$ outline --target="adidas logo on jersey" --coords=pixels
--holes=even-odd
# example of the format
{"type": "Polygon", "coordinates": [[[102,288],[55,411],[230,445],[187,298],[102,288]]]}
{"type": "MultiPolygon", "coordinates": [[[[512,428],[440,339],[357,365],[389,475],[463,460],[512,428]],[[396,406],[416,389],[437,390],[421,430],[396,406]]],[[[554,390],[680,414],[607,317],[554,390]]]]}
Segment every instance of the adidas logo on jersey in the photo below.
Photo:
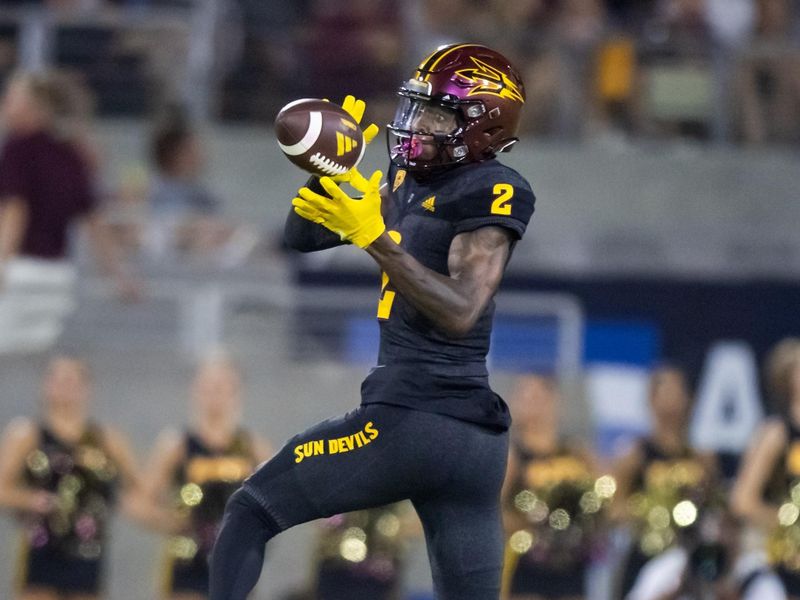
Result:
{"type": "Polygon", "coordinates": [[[430,212],[435,212],[435,196],[431,196],[422,202],[421,205],[424,209],[430,212]]]}

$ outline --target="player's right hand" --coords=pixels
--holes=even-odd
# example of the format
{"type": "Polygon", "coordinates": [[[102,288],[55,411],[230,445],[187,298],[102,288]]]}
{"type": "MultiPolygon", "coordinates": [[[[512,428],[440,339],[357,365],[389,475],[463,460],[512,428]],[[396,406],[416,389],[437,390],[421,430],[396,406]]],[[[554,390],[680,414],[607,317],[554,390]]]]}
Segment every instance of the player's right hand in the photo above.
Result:
{"type": "Polygon", "coordinates": [[[343,191],[338,184],[328,177],[321,178],[319,182],[327,195],[320,194],[309,188],[301,188],[292,203],[297,214],[308,220],[321,225],[361,248],[366,248],[386,230],[381,211],[380,182],[383,173],[375,171],[369,180],[364,179],[360,174],[350,182],[356,190],[363,193],[363,198],[353,198],[343,191]]]}

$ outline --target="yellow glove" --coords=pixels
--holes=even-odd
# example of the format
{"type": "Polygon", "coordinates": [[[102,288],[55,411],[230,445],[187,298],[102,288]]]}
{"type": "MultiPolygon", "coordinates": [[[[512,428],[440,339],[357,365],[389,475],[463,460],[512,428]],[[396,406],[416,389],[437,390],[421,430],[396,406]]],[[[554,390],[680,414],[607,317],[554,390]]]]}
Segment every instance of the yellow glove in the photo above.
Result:
{"type": "Polygon", "coordinates": [[[375,171],[368,181],[358,171],[351,177],[350,182],[355,189],[364,194],[360,199],[351,198],[329,177],[320,178],[320,183],[330,197],[318,194],[306,187],[299,189],[299,195],[292,202],[296,213],[307,220],[320,224],[339,235],[343,240],[347,240],[360,247],[365,249],[386,230],[381,211],[380,181],[382,177],[381,171],[375,171]]]}
{"type": "MultiPolygon", "coordinates": [[[[347,95],[342,102],[342,107],[360,126],[366,107],[364,100],[357,99],[352,95],[347,95]]],[[[363,129],[364,142],[365,146],[369,144],[378,134],[380,128],[374,123],[363,129]]],[[[366,181],[359,171],[354,167],[344,174],[332,178],[336,182],[350,182],[352,178],[356,176],[366,181]]]]}
{"type": "MultiPolygon", "coordinates": [[[[362,119],[365,111],[366,105],[364,101],[356,98],[351,95],[345,97],[341,107],[360,125],[362,119]]],[[[377,124],[371,124],[363,130],[364,140],[365,144],[368,144],[372,141],[379,131],[377,124]]]]}

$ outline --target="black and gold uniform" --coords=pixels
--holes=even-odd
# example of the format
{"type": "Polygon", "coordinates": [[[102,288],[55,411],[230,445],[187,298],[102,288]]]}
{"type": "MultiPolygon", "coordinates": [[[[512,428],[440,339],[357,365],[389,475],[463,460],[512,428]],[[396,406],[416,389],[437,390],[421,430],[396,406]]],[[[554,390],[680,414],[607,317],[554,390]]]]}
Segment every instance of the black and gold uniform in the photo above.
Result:
{"type": "Polygon", "coordinates": [[[184,458],[174,477],[174,492],[176,504],[187,517],[188,529],[179,535],[172,536],[168,542],[165,593],[192,592],[208,595],[209,573],[208,558],[218,531],[228,499],[254,469],[256,465],[250,436],[245,431],[238,431],[228,447],[220,450],[209,448],[196,434],[187,431],[184,436],[184,458]]]}
{"type": "Polygon", "coordinates": [[[768,545],[771,562],[776,565],[778,573],[786,589],[787,595],[800,598],[800,430],[790,422],[788,426],[788,443],[785,451],[772,476],[765,492],[765,500],[780,505],[778,517],[779,525],[771,534],[768,545]]]}
{"type": "Polygon", "coordinates": [[[707,464],[697,453],[687,446],[675,453],[665,453],[651,439],[643,439],[641,443],[643,459],[631,485],[632,493],[628,501],[634,520],[634,540],[624,571],[622,585],[623,597],[631,590],[643,566],[652,558],[681,540],[681,536],[694,529],[700,518],[700,512],[717,500],[713,483],[707,464]]]}
{"type": "Polygon", "coordinates": [[[564,446],[551,453],[538,453],[516,443],[513,447],[519,466],[517,475],[510,488],[505,507],[507,523],[512,529],[507,543],[504,576],[505,587],[512,595],[534,595],[547,598],[584,596],[586,571],[594,545],[598,540],[604,507],[613,496],[616,487],[613,479],[607,476],[595,479],[584,457],[564,446]]]}
{"type": "MultiPolygon", "coordinates": [[[[377,314],[381,331],[377,365],[362,384],[362,404],[391,404],[444,415],[499,429],[508,429],[510,418],[506,404],[489,388],[486,362],[495,304],[490,304],[469,333],[457,339],[443,335],[408,301],[394,291],[391,281],[384,276],[377,314]]],[[[515,171],[494,160],[468,165],[417,181],[393,165],[389,170],[388,183],[393,189],[387,211],[386,225],[395,241],[425,266],[444,275],[449,274],[448,259],[451,242],[456,235],[490,225],[500,226],[510,231],[515,239],[522,237],[534,209],[534,196],[527,182],[515,171]]]]}
{"type": "Polygon", "coordinates": [[[407,509],[402,502],[387,506],[334,516],[324,521],[317,546],[316,600],[389,600],[398,597],[400,581],[406,549],[406,542],[403,533],[403,514],[407,509]]]}
{"type": "Polygon", "coordinates": [[[39,445],[27,456],[24,476],[26,483],[30,488],[49,492],[57,496],[57,508],[48,515],[22,515],[25,528],[24,547],[18,581],[20,589],[27,587],[40,587],[68,593],[99,594],[103,586],[102,573],[107,547],[107,523],[114,504],[118,478],[117,469],[104,447],[103,435],[99,426],[90,424],[76,443],[68,443],[59,439],[44,425],[39,426],[39,445]]]}
{"type": "MultiPolygon", "coordinates": [[[[252,475],[232,499],[214,553],[212,598],[244,598],[261,570],[264,542],[290,527],[322,517],[411,500],[423,524],[436,592],[444,598],[496,598],[499,591],[503,543],[499,497],[507,460],[509,415],[507,405],[489,386],[486,365],[494,307],[491,301],[470,332],[459,338],[445,336],[434,323],[395,290],[389,278],[384,276],[377,312],[381,330],[378,363],[361,386],[362,406],[343,416],[325,421],[290,439],[287,445],[252,475]]],[[[448,259],[454,237],[489,225],[506,230],[513,241],[521,238],[534,210],[534,196],[528,183],[516,172],[493,159],[464,165],[418,178],[394,166],[390,171],[384,217],[388,233],[410,256],[437,273],[449,276],[448,259]]],[[[290,213],[285,234],[290,247],[310,251],[342,244],[339,236],[290,213]]]]}

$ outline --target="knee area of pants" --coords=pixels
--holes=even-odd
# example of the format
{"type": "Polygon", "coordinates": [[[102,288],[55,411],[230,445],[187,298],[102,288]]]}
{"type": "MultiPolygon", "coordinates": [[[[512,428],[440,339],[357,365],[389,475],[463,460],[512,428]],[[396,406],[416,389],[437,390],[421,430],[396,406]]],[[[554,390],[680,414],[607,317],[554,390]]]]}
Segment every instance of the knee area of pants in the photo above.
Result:
{"type": "Polygon", "coordinates": [[[249,493],[242,487],[232,494],[226,505],[226,512],[231,519],[251,522],[255,519],[273,535],[281,530],[264,507],[249,493]]]}
{"type": "Polygon", "coordinates": [[[232,514],[251,513],[260,514],[264,512],[264,509],[255,498],[251,495],[241,486],[229,498],[226,504],[226,511],[232,514]]]}

